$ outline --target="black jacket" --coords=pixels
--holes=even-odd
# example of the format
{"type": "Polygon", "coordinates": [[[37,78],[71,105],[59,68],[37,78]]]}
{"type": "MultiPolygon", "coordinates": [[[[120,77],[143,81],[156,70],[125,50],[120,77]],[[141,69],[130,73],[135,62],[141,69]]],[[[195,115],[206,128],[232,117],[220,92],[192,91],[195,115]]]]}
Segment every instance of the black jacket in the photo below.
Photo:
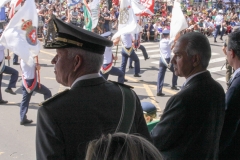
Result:
{"type": "Polygon", "coordinates": [[[166,160],[187,160],[185,159],[194,160],[213,160],[217,159],[219,145],[219,141],[224,119],[224,108],[225,96],[224,91],[220,84],[213,80],[209,72],[207,71],[196,76],[191,79],[180,92],[170,98],[166,105],[164,112],[159,122],[152,131],[151,135],[155,145],[166,160]]]}
{"type": "Polygon", "coordinates": [[[221,136],[220,141],[220,152],[219,159],[222,160],[230,159],[232,160],[236,160],[240,159],[240,108],[240,73],[237,73],[237,74],[232,81],[228,90],[226,94],[226,104],[225,108],[226,110],[225,114],[225,118],[221,136]]]}
{"type": "MultiPolygon", "coordinates": [[[[104,79],[103,77],[79,81],[69,90],[45,102],[38,112],[36,138],[36,154],[38,160],[52,159],[61,160],[84,159],[88,142],[94,139],[100,138],[102,134],[114,133],[119,121],[122,109],[122,93],[117,85],[104,79]]],[[[137,106],[131,133],[137,133],[150,140],[150,136],[148,131],[139,99],[137,98],[136,102],[137,106]]]]}

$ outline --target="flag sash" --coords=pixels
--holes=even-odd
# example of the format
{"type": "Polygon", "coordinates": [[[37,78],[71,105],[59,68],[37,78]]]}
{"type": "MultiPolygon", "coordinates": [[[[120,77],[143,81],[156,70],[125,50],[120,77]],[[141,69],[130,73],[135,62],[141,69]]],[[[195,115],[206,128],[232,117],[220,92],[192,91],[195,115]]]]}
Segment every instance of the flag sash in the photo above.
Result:
{"type": "Polygon", "coordinates": [[[34,92],[32,91],[36,88],[37,84],[37,78],[36,73],[35,71],[34,80],[31,86],[28,86],[28,85],[25,78],[24,77],[23,73],[22,75],[22,79],[23,85],[27,92],[29,93],[34,92]]]}
{"type": "Polygon", "coordinates": [[[130,56],[133,50],[133,47],[132,47],[129,49],[128,49],[123,46],[122,45],[123,50],[129,55],[127,56],[130,56]]]}
{"type": "Polygon", "coordinates": [[[105,67],[104,68],[102,64],[101,70],[102,74],[106,74],[107,73],[112,69],[113,63],[113,56],[112,54],[112,59],[111,63],[110,63],[105,67]]]}
{"type": "Polygon", "coordinates": [[[105,67],[102,66],[101,69],[102,74],[106,74],[107,73],[112,69],[113,63],[112,61],[110,64],[109,64],[105,67]]]}

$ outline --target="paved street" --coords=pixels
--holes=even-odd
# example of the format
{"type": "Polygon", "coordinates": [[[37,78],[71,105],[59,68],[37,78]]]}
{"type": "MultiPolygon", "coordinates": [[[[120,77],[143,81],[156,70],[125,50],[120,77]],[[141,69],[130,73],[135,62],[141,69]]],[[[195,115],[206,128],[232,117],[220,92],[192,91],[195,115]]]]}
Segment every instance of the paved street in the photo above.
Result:
{"type": "MultiPolygon", "coordinates": [[[[0,106],[0,160],[16,159],[31,160],[35,159],[35,141],[36,119],[37,111],[39,107],[38,105],[43,99],[43,95],[37,94],[33,94],[27,116],[35,122],[27,126],[20,126],[19,108],[19,104],[21,101],[22,95],[21,86],[22,82],[20,76],[17,84],[17,88],[12,90],[16,91],[17,95],[12,95],[5,92],[9,79],[9,75],[3,75],[2,90],[3,99],[9,101],[9,104],[0,106]]],[[[127,84],[133,86],[141,101],[146,101],[154,103],[157,106],[159,115],[161,115],[167,101],[177,91],[171,90],[171,85],[172,73],[168,70],[166,74],[163,92],[167,95],[163,97],[156,97],[156,88],[158,72],[159,58],[160,57],[159,50],[159,42],[147,42],[141,44],[145,46],[150,58],[145,61],[140,50],[136,51],[140,59],[141,73],[142,77],[139,78],[133,77],[134,69],[128,69],[128,64],[127,67],[126,74],[127,84]]],[[[53,95],[65,89],[64,86],[58,84],[55,80],[55,76],[53,72],[54,69],[51,60],[55,54],[55,50],[48,50],[42,49],[39,56],[39,61],[42,67],[40,75],[41,77],[41,83],[50,89],[53,95]]],[[[219,43],[213,43],[213,37],[209,37],[212,49],[212,57],[208,69],[211,73],[213,78],[216,80],[226,89],[225,74],[225,65],[222,69],[222,67],[225,62],[225,57],[222,51],[222,47],[223,41],[217,39],[219,43]]],[[[120,54],[121,48],[119,45],[118,50],[118,60],[115,66],[119,67],[121,63],[121,56],[120,54]]],[[[184,78],[178,78],[178,87],[181,87],[185,80],[184,78]]],[[[18,70],[21,76],[20,66],[13,66],[14,68],[18,70]]],[[[109,80],[116,80],[117,78],[110,75],[109,80]]],[[[116,47],[114,47],[113,52],[116,53],[116,47]]],[[[9,64],[12,66],[12,60],[9,64]]]]}

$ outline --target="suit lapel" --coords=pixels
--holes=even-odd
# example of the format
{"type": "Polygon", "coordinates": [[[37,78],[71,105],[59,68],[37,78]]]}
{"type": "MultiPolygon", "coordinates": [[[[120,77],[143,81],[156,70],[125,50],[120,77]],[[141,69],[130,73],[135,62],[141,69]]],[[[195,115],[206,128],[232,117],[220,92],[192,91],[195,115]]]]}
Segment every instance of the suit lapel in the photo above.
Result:
{"type": "Polygon", "coordinates": [[[231,81],[229,81],[229,87],[230,87],[234,80],[240,76],[240,72],[239,71],[231,81]]]}

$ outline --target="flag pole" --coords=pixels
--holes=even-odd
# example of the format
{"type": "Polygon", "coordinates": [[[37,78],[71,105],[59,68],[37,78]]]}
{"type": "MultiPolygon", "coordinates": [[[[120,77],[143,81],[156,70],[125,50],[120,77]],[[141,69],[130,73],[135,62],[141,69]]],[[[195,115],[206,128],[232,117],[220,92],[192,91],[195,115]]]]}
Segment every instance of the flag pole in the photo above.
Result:
{"type": "MultiPolygon", "coordinates": [[[[118,44],[117,46],[116,53],[115,52],[115,57],[117,57],[118,48],[118,44]]],[[[114,62],[114,67],[116,63],[116,59],[114,62]]]]}
{"type": "MultiPolygon", "coordinates": [[[[7,49],[7,56],[9,56],[9,49],[7,49]]],[[[10,60],[8,58],[8,66],[10,66],[10,60]]]]}
{"type": "MultiPolygon", "coordinates": [[[[39,90],[41,88],[40,79],[40,72],[41,71],[37,70],[38,78],[38,84],[39,90]]],[[[39,65],[38,56],[36,56],[37,65],[39,65]]]]}

